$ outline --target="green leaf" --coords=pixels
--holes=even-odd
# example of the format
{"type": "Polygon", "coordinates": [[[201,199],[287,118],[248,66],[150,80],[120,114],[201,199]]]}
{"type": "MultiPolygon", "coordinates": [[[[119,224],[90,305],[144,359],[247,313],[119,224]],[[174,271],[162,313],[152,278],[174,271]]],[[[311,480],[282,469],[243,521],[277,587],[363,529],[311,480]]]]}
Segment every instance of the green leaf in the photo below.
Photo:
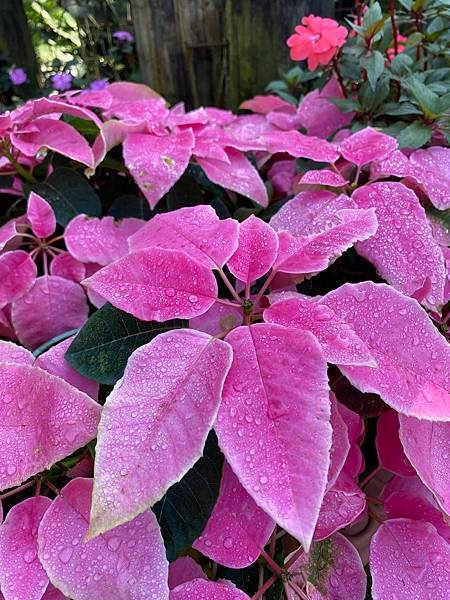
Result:
{"type": "Polygon", "coordinates": [[[83,375],[97,382],[107,384],[115,384],[118,379],[122,377],[128,359],[134,350],[150,341],[159,334],[174,329],[188,326],[187,321],[177,320],[166,321],[162,323],[141,321],[133,316],[118,309],[109,304],[105,305],[93,314],[81,329],[64,355],[73,368],[83,375]]]}
{"type": "Polygon", "coordinates": [[[389,94],[390,89],[389,86],[389,77],[381,77],[378,81],[374,92],[367,80],[360,88],[358,92],[358,99],[363,108],[366,113],[371,114],[376,111],[381,104],[385,101],[389,94]]]}
{"type": "Polygon", "coordinates": [[[86,119],[82,119],[78,117],[66,116],[64,120],[67,122],[79,132],[85,135],[97,136],[99,129],[95,123],[86,119]]]}
{"type": "Polygon", "coordinates": [[[101,205],[99,197],[83,175],[74,170],[64,167],[58,167],[45,182],[34,185],[29,188],[43,197],[52,207],[55,213],[57,222],[64,227],[75,217],[79,214],[84,213],[90,216],[101,217],[101,205]]]}
{"type": "Polygon", "coordinates": [[[181,552],[192,545],[195,539],[202,533],[211,514],[218,497],[224,458],[218,446],[216,434],[211,431],[206,442],[203,455],[180,481],[172,486],[161,500],[155,504],[152,508],[161,527],[161,531],[165,544],[168,561],[174,561],[181,552]]]}
{"type": "Polygon", "coordinates": [[[437,117],[439,113],[439,97],[424,84],[415,77],[411,77],[404,81],[404,86],[409,90],[426,117],[433,119],[437,117]]]}
{"type": "Polygon", "coordinates": [[[374,2],[367,11],[364,15],[363,22],[364,35],[366,39],[374,37],[377,33],[383,29],[385,20],[383,16],[381,7],[378,2],[374,2]]]}
{"type": "Polygon", "coordinates": [[[366,69],[369,82],[373,91],[375,91],[377,82],[384,70],[384,66],[385,60],[382,54],[378,51],[374,51],[368,56],[363,57],[360,62],[362,67],[366,69]]]}
{"type": "Polygon", "coordinates": [[[421,114],[421,111],[414,105],[408,102],[394,103],[396,102],[390,102],[383,105],[379,108],[379,116],[384,114],[392,116],[401,116],[417,114],[421,114]]]}
{"type": "Polygon", "coordinates": [[[419,32],[414,32],[407,38],[407,42],[406,42],[408,47],[415,46],[417,46],[421,42],[423,38],[423,34],[419,32]]]}
{"type": "Polygon", "coordinates": [[[356,100],[345,98],[327,98],[328,101],[332,103],[340,109],[344,113],[353,111],[360,112],[361,110],[361,105],[356,100]]]}
{"type": "Polygon", "coordinates": [[[108,214],[117,219],[129,218],[130,217],[139,218],[144,220],[148,220],[153,216],[146,198],[132,194],[126,194],[116,198],[113,202],[108,212],[108,214]]]}
{"type": "Polygon", "coordinates": [[[430,140],[433,131],[431,126],[427,125],[423,122],[417,120],[401,131],[397,138],[400,147],[419,148],[425,145],[430,140]]]}
{"type": "Polygon", "coordinates": [[[400,76],[409,74],[412,66],[413,66],[414,62],[410,56],[403,52],[399,54],[394,58],[390,64],[390,67],[393,73],[400,76]]]}

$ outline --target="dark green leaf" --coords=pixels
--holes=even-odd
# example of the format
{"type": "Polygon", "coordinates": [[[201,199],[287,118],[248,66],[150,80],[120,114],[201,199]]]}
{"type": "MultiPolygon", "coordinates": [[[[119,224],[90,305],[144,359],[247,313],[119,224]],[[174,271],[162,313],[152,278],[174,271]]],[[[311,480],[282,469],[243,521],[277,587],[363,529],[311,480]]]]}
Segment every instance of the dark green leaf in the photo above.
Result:
{"type": "Polygon", "coordinates": [[[117,219],[120,219],[132,217],[148,220],[152,217],[152,212],[146,199],[142,197],[132,194],[126,194],[116,198],[107,213],[117,219]]]}
{"type": "Polygon", "coordinates": [[[343,113],[355,111],[357,112],[361,111],[361,106],[356,100],[344,98],[343,99],[337,98],[328,98],[327,100],[331,102],[339,108],[343,113]]]}
{"type": "Polygon", "coordinates": [[[433,131],[431,126],[427,125],[421,121],[415,121],[400,132],[397,138],[400,147],[415,148],[419,148],[425,145],[430,140],[433,131]]]}
{"type": "Polygon", "coordinates": [[[57,222],[62,226],[66,226],[70,220],[79,214],[84,213],[88,215],[97,217],[101,216],[101,204],[98,196],[85,177],[76,171],[65,167],[58,167],[45,182],[34,185],[31,189],[46,199],[53,209],[55,213],[57,222]]]}
{"type": "Polygon", "coordinates": [[[390,64],[390,67],[393,73],[400,76],[408,74],[410,70],[413,65],[413,60],[410,56],[403,52],[394,57],[394,58],[390,64]]]}
{"type": "Polygon", "coordinates": [[[416,114],[421,114],[417,107],[412,104],[408,102],[397,103],[393,102],[390,102],[383,105],[379,108],[379,115],[402,116],[416,114]]]}
{"type": "Polygon", "coordinates": [[[375,91],[377,82],[382,73],[383,73],[385,60],[382,54],[378,51],[374,51],[368,56],[363,57],[361,60],[361,66],[366,69],[369,82],[373,91],[375,91]]]}
{"type": "Polygon", "coordinates": [[[78,117],[66,116],[64,121],[66,121],[79,132],[85,135],[89,135],[96,136],[100,130],[95,123],[86,119],[82,119],[78,117]]]}
{"type": "Polygon", "coordinates": [[[180,481],[172,486],[161,500],[152,507],[160,525],[168,560],[173,562],[181,552],[192,545],[193,541],[202,533],[211,514],[218,497],[224,458],[218,446],[216,435],[211,431],[206,442],[203,455],[180,481]]]}
{"type": "Polygon", "coordinates": [[[134,350],[150,341],[159,334],[174,329],[188,326],[187,321],[177,320],[166,321],[162,323],[142,321],[133,316],[106,303],[102,308],[94,313],[82,328],[68,349],[65,356],[71,366],[83,375],[97,382],[107,384],[114,384],[123,374],[128,359],[134,350]]]}
{"type": "Polygon", "coordinates": [[[427,118],[435,118],[438,114],[439,109],[438,105],[439,99],[437,95],[429,89],[429,87],[424,84],[415,77],[411,77],[403,83],[407,87],[427,118]]]}
{"type": "Polygon", "coordinates": [[[80,330],[76,329],[72,329],[56,336],[46,342],[34,350],[33,354],[36,358],[48,350],[53,346],[59,343],[76,334],[80,330]]]}

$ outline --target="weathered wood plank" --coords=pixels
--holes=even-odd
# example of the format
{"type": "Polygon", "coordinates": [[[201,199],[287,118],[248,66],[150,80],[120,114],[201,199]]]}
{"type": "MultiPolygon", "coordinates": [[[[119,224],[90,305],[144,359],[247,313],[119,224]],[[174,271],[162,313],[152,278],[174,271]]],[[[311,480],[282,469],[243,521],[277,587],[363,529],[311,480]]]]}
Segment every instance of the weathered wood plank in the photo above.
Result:
{"type": "Polygon", "coordinates": [[[22,0],[0,0],[0,49],[11,63],[16,65],[25,69],[28,75],[31,88],[37,87],[38,69],[30,32],[24,10],[22,0]]]}
{"type": "Polygon", "coordinates": [[[131,0],[138,52],[143,80],[172,102],[183,100],[191,107],[206,104],[236,108],[242,99],[263,91],[267,83],[278,76],[279,71],[289,67],[289,56],[285,42],[302,16],[311,12],[328,16],[333,14],[334,0],[131,0]]]}

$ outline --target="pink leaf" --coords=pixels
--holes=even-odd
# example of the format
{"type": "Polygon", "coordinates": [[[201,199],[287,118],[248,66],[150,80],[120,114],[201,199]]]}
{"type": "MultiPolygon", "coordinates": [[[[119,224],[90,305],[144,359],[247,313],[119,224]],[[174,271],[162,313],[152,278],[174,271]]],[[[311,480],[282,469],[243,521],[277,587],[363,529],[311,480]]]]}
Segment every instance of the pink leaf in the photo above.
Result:
{"type": "Polygon", "coordinates": [[[401,178],[410,175],[410,164],[406,155],[399,150],[396,150],[387,156],[388,157],[380,161],[372,162],[370,170],[370,179],[392,176],[401,178]]]}
{"type": "Polygon", "coordinates": [[[249,100],[242,102],[239,108],[249,110],[261,114],[266,114],[274,110],[281,109],[291,112],[295,112],[295,106],[284,100],[278,96],[272,95],[258,95],[249,100]]]}
{"type": "Polygon", "coordinates": [[[383,182],[364,186],[355,191],[352,198],[361,209],[375,208],[379,226],[374,236],[365,241],[359,242],[356,246],[358,253],[374,264],[380,274],[398,290],[408,295],[412,295],[423,287],[427,280],[430,282],[430,290],[425,299],[424,303],[432,308],[443,303],[444,285],[446,276],[444,258],[440,247],[434,239],[426,214],[417,197],[413,192],[400,183],[383,182]]]}
{"type": "Polygon", "coordinates": [[[315,170],[307,171],[302,177],[299,184],[317,185],[321,185],[335,188],[344,187],[350,182],[345,179],[338,173],[334,171],[326,169],[315,170]]]}
{"type": "Polygon", "coordinates": [[[434,146],[426,149],[417,150],[409,157],[410,165],[409,174],[413,176],[424,190],[433,204],[437,209],[442,210],[450,208],[450,201],[448,192],[450,185],[450,149],[448,148],[434,146]]]}
{"type": "Polygon", "coordinates": [[[448,569],[448,565],[450,561],[450,547],[431,524],[407,519],[392,519],[382,524],[372,539],[370,553],[370,565],[372,577],[372,593],[374,600],[382,600],[393,598],[411,599],[416,598],[446,598],[450,587],[450,575],[448,569]]]}
{"type": "Polygon", "coordinates": [[[69,599],[50,583],[48,586],[46,591],[42,597],[42,600],[69,600],[69,599]]]}
{"type": "Polygon", "coordinates": [[[343,468],[350,449],[350,444],[348,430],[339,410],[339,404],[333,392],[330,392],[331,412],[332,438],[332,443],[330,455],[330,464],[328,474],[327,491],[333,486],[343,468]]]}
{"type": "Polygon", "coordinates": [[[252,215],[239,225],[239,245],[236,251],[230,259],[227,264],[230,271],[236,278],[245,283],[249,284],[255,281],[268,272],[275,260],[277,254],[278,244],[278,239],[274,230],[262,220],[252,215]]]}
{"type": "Polygon", "coordinates": [[[71,367],[65,358],[65,354],[73,340],[75,336],[71,336],[65,340],[53,346],[48,350],[39,356],[35,361],[35,365],[46,371],[63,379],[76,388],[90,396],[95,400],[97,399],[99,387],[97,383],[81,375],[71,367]]]}
{"type": "Polygon", "coordinates": [[[27,213],[27,217],[30,223],[32,229],[36,236],[43,238],[51,236],[54,232],[56,228],[56,219],[54,211],[47,201],[39,195],[34,192],[31,192],[28,200],[27,213]]]}
{"type": "Polygon", "coordinates": [[[3,401],[0,405],[0,453],[7,468],[0,475],[0,490],[20,484],[29,477],[52,466],[56,462],[66,457],[95,437],[100,414],[100,406],[85,394],[77,390],[63,380],[40,369],[26,364],[0,363],[0,380],[3,401]]]}
{"type": "Polygon", "coordinates": [[[213,335],[217,335],[229,331],[242,324],[243,320],[243,311],[241,307],[225,305],[217,302],[203,314],[190,320],[188,325],[192,328],[213,335]]]}
{"type": "Polygon", "coordinates": [[[35,496],[13,506],[8,513],[5,521],[0,527],[0,584],[5,600],[16,600],[17,598],[25,600],[41,600],[49,581],[47,576],[37,556],[37,533],[40,522],[46,511],[52,503],[49,498],[41,496],[35,496]]]}
{"type": "Polygon", "coordinates": [[[86,278],[86,265],[73,258],[68,252],[64,252],[57,255],[50,264],[50,271],[52,275],[71,280],[77,283],[79,283],[86,278]]]}
{"type": "Polygon", "coordinates": [[[325,360],[314,337],[309,333],[270,324],[257,324],[250,327],[238,327],[225,338],[233,348],[233,363],[225,383],[222,402],[215,427],[222,450],[241,483],[259,506],[306,547],[310,544],[326,485],[331,443],[330,410],[325,360]]]}
{"type": "Polygon", "coordinates": [[[71,159],[93,168],[94,166],[94,158],[92,150],[85,138],[67,123],[50,118],[41,117],[41,118],[33,120],[30,132],[23,132],[11,133],[11,143],[26,156],[33,157],[43,148],[47,148],[71,159]]]}
{"type": "Polygon", "coordinates": [[[219,496],[212,513],[202,534],[193,545],[194,548],[219,564],[232,568],[244,568],[256,561],[267,543],[275,527],[274,521],[259,508],[251,497],[242,486],[229,465],[224,464],[219,496]]]}
{"type": "Polygon", "coordinates": [[[190,556],[183,556],[173,561],[169,566],[168,584],[170,590],[184,583],[197,579],[207,579],[207,578],[200,565],[194,561],[190,556]]]}
{"type": "Polygon", "coordinates": [[[264,311],[264,321],[312,332],[319,342],[327,362],[338,364],[376,366],[376,362],[365,344],[348,324],[340,319],[333,310],[319,302],[314,298],[298,297],[278,301],[264,311]]]}
{"type": "Polygon", "coordinates": [[[170,600],[250,600],[248,596],[229,582],[218,582],[206,581],[202,579],[197,579],[190,582],[182,584],[174,589],[170,592],[170,600]]]}
{"type": "Polygon", "coordinates": [[[350,198],[344,194],[337,195],[333,192],[327,191],[306,191],[299,194],[285,204],[272,218],[270,224],[276,231],[280,232],[284,230],[295,236],[305,236],[313,234],[318,234],[322,231],[327,228],[330,220],[338,211],[345,209],[356,209],[355,202],[350,198]]]}
{"type": "Polygon", "coordinates": [[[211,206],[200,205],[193,207],[184,208],[166,213],[156,215],[139,231],[130,237],[129,244],[132,251],[155,246],[169,249],[182,250],[191,257],[210,268],[222,267],[236,250],[238,243],[238,223],[233,219],[220,220],[211,206]]]}
{"type": "Polygon", "coordinates": [[[429,489],[425,486],[417,476],[411,478],[395,477],[384,487],[382,495],[383,505],[384,512],[389,519],[402,518],[425,521],[430,523],[435,526],[439,534],[450,543],[450,527],[446,522],[447,517],[440,509],[429,489]]]}
{"type": "Polygon", "coordinates": [[[146,600],[153,598],[160,600],[168,600],[169,592],[167,583],[168,567],[162,537],[154,514],[149,510],[133,520],[94,540],[85,543],[85,536],[87,532],[92,490],[92,480],[79,478],[69,482],[55,500],[41,522],[38,535],[39,557],[52,583],[60,589],[66,596],[80,600],[123,600],[127,599],[146,600]]]}
{"type": "Polygon", "coordinates": [[[72,257],[83,263],[95,263],[104,266],[128,254],[128,238],[139,230],[145,223],[142,219],[128,218],[116,222],[110,215],[102,218],[95,218],[80,214],[69,222],[64,233],[64,239],[66,246],[72,257]]]}
{"type": "Polygon", "coordinates": [[[279,236],[279,249],[274,268],[279,271],[286,273],[310,273],[324,270],[346,250],[356,242],[366,240],[375,234],[378,225],[374,209],[362,210],[344,209],[337,212],[330,220],[325,230],[317,234],[295,237],[286,231],[280,231],[279,236]]]}
{"type": "Polygon", "coordinates": [[[359,167],[363,166],[373,161],[381,161],[387,158],[393,152],[397,149],[398,144],[395,138],[377,131],[370,127],[368,127],[355,133],[343,141],[340,145],[340,150],[343,157],[359,167]]]}
{"type": "Polygon", "coordinates": [[[188,165],[194,143],[194,137],[191,129],[185,129],[160,136],[149,134],[132,133],[128,134],[123,144],[123,152],[125,163],[139,187],[148,201],[152,210],[161,198],[178,180],[184,172],[188,165]]]}
{"type": "Polygon", "coordinates": [[[14,220],[9,221],[4,225],[0,229],[0,251],[2,251],[5,247],[8,242],[18,235],[16,224],[17,225],[15,218],[14,220]]]}
{"type": "Polygon", "coordinates": [[[406,297],[387,285],[364,282],[357,284],[347,284],[327,294],[320,302],[328,306],[353,328],[356,333],[366,344],[378,364],[378,368],[351,366],[340,366],[341,370],[354,386],[364,392],[377,393],[394,409],[403,414],[431,420],[450,420],[450,347],[415,300],[406,297]]]}
{"type": "Polygon", "coordinates": [[[317,524],[314,534],[314,540],[321,540],[327,538],[335,532],[347,526],[356,521],[364,511],[366,507],[365,495],[349,475],[344,468],[340,474],[332,488],[326,493],[321,507],[317,524]]]}
{"type": "Polygon", "coordinates": [[[6,362],[20,364],[25,364],[32,365],[35,361],[33,354],[26,349],[11,342],[0,340],[0,362],[6,362]]]}
{"type": "Polygon", "coordinates": [[[339,151],[329,142],[323,139],[305,135],[297,131],[276,131],[265,133],[260,138],[265,144],[268,152],[272,154],[280,153],[286,153],[294,157],[305,158],[320,162],[325,162],[334,163],[339,157],[339,151]]]}
{"type": "Polygon", "coordinates": [[[116,385],[103,408],[96,451],[94,494],[89,535],[93,537],[131,519],[159,500],[171,485],[180,480],[201,456],[206,438],[218,411],[223,383],[231,362],[231,350],[228,344],[202,333],[186,329],[159,335],[154,340],[135,351],[129,359],[124,376],[116,385]],[[123,433],[117,438],[118,429],[123,433]]]}
{"type": "Polygon", "coordinates": [[[338,107],[328,100],[328,98],[343,98],[342,90],[334,77],[320,90],[315,90],[305,95],[298,107],[297,111],[300,123],[307,131],[308,135],[323,138],[328,138],[340,128],[348,126],[352,122],[355,112],[342,113],[338,107]]]}
{"type": "MultiPolygon", "coordinates": [[[[306,571],[306,576],[314,576],[315,587],[311,586],[314,590],[307,596],[312,600],[364,600],[366,593],[367,578],[359,555],[352,543],[340,533],[336,533],[325,542],[327,548],[323,554],[330,558],[329,562],[323,560],[319,545],[315,544],[309,556],[304,554],[296,561],[292,565],[289,569],[293,582],[298,584],[302,589],[304,580],[303,575],[306,571]]],[[[289,591],[288,600],[300,600],[299,596],[293,591],[289,591]]]]}
{"type": "Polygon", "coordinates": [[[403,449],[399,436],[399,420],[398,415],[395,411],[391,410],[382,414],[377,423],[377,429],[376,446],[380,465],[394,473],[406,477],[415,475],[415,471],[405,455],[403,449]]]}
{"type": "Polygon", "coordinates": [[[34,285],[27,294],[12,304],[12,322],[20,341],[28,348],[35,349],[41,344],[62,333],[78,328],[84,324],[88,316],[88,307],[85,295],[80,285],[63,278],[47,275],[37,278],[34,285]]]}
{"type": "Polygon", "coordinates": [[[185,252],[154,247],[136,251],[100,270],[83,282],[87,287],[100,295],[115,306],[143,320],[165,321],[174,318],[190,318],[201,315],[213,305],[217,297],[217,284],[213,273],[206,267],[188,256],[185,252]]]}
{"type": "Polygon", "coordinates": [[[212,182],[249,198],[258,204],[264,207],[268,206],[268,200],[267,191],[261,178],[258,172],[244,155],[238,150],[231,148],[227,148],[226,153],[229,160],[229,163],[214,159],[196,157],[196,160],[205,172],[207,176],[212,182]]]}
{"type": "Polygon", "coordinates": [[[442,509],[450,516],[450,422],[429,422],[400,415],[400,437],[405,453],[425,485],[431,490],[442,509]]]}
{"type": "Polygon", "coordinates": [[[36,265],[27,253],[21,250],[17,250],[4,253],[0,257],[0,309],[8,304],[20,298],[32,288],[36,279],[37,271],[36,265]]]}

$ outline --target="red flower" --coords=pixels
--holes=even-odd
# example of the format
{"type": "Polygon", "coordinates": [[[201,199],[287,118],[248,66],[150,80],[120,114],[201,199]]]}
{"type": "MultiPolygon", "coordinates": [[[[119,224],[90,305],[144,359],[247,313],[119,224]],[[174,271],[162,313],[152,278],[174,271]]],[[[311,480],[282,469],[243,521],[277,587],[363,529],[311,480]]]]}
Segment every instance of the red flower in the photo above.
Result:
{"type": "Polygon", "coordinates": [[[295,28],[296,33],[291,36],[287,41],[287,45],[291,48],[290,55],[293,60],[303,60],[307,59],[309,70],[315,70],[319,64],[321,65],[327,65],[337,53],[338,49],[344,45],[348,32],[346,28],[340,25],[334,20],[311,15],[302,19],[302,24],[295,28]]]}
{"type": "MultiPolygon", "coordinates": [[[[397,37],[397,54],[399,54],[404,51],[406,47],[402,42],[406,42],[408,38],[398,33],[397,37]]],[[[394,45],[387,50],[387,55],[390,61],[392,61],[395,57],[395,52],[394,45]]]]}

